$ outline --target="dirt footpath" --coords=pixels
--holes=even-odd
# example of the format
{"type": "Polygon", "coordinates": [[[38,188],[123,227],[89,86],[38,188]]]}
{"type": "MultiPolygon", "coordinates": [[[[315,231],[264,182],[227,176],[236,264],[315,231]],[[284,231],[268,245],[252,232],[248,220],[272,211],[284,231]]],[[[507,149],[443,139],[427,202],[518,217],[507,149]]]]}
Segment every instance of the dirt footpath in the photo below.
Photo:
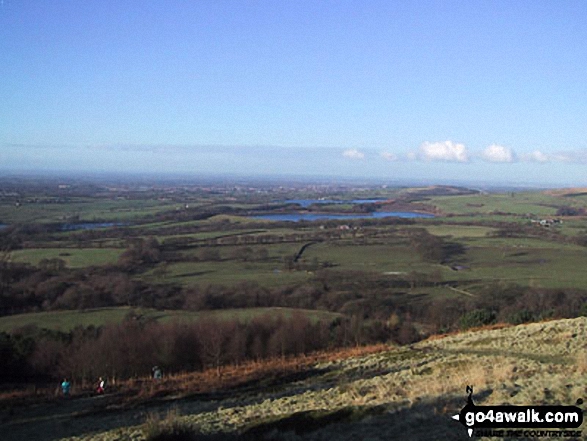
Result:
{"type": "Polygon", "coordinates": [[[47,441],[76,436],[87,435],[94,432],[102,432],[124,427],[140,425],[144,422],[148,414],[155,413],[165,414],[169,409],[178,407],[182,411],[198,412],[214,410],[217,405],[212,402],[204,402],[195,400],[183,401],[156,402],[151,405],[143,405],[130,409],[122,409],[118,404],[120,397],[106,394],[92,397],[74,398],[66,398],[53,402],[18,408],[0,413],[0,438],[4,441],[47,441]]]}

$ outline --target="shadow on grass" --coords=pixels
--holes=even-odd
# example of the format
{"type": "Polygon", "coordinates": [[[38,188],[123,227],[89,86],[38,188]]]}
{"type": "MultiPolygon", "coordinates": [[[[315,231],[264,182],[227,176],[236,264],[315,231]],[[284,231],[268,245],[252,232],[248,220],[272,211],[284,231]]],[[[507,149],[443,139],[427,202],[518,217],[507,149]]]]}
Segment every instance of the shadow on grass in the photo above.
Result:
{"type": "Polygon", "coordinates": [[[415,440],[470,440],[464,427],[450,417],[459,412],[466,402],[466,398],[442,397],[437,399],[414,404],[409,409],[395,410],[392,405],[349,407],[333,411],[311,411],[301,412],[256,423],[236,433],[198,434],[192,440],[264,440],[271,441],[284,440],[359,440],[363,439],[376,440],[406,439],[415,440]]]}
{"type": "Polygon", "coordinates": [[[174,276],[176,278],[186,278],[190,277],[201,276],[207,274],[213,273],[216,271],[208,270],[206,271],[198,271],[194,272],[186,273],[179,274],[174,276]]]}
{"type": "Polygon", "coordinates": [[[192,401],[194,400],[214,402],[226,399],[237,397],[239,402],[242,402],[243,396],[249,393],[256,395],[262,393],[263,397],[250,401],[249,404],[257,402],[261,402],[268,398],[273,399],[299,394],[302,391],[322,389],[322,387],[318,388],[313,388],[306,385],[301,385],[298,387],[292,386],[292,383],[302,382],[330,372],[329,368],[313,368],[302,371],[285,374],[280,373],[262,378],[252,379],[232,387],[227,387],[218,391],[207,393],[196,393],[187,395],[177,402],[184,401],[192,401]]]}

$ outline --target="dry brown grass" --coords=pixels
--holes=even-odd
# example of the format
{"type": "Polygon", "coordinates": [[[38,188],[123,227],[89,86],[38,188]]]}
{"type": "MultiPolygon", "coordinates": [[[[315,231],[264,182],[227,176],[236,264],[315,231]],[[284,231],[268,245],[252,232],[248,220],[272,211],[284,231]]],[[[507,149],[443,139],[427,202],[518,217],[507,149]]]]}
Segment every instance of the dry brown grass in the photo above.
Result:
{"type": "Polygon", "coordinates": [[[551,190],[547,190],[543,191],[543,193],[551,196],[567,196],[571,195],[587,193],[587,188],[577,187],[575,188],[559,189],[551,190]]]}
{"type": "Polygon", "coordinates": [[[204,393],[210,393],[239,387],[255,381],[274,379],[306,370],[317,363],[341,360],[369,355],[390,350],[390,346],[382,344],[347,348],[331,351],[322,351],[300,356],[281,358],[274,358],[256,361],[251,361],[236,365],[223,366],[218,369],[212,368],[199,372],[180,373],[167,376],[161,380],[155,381],[148,377],[120,382],[118,387],[126,392],[135,392],[127,398],[130,400],[138,399],[149,399],[160,396],[174,395],[181,396],[204,393]]]}
{"type": "Polygon", "coordinates": [[[583,351],[579,353],[578,353],[575,360],[576,364],[576,371],[582,374],[587,374],[587,351],[583,351]]]}
{"type": "MultiPolygon", "coordinates": [[[[0,392],[0,408],[3,408],[7,406],[12,405],[19,403],[23,403],[30,400],[38,396],[37,392],[28,388],[23,390],[13,390],[4,392],[0,392]]],[[[47,394],[47,392],[44,393],[47,394]]]]}
{"type": "MultiPolygon", "coordinates": [[[[236,365],[222,366],[218,369],[212,368],[202,371],[167,375],[163,379],[156,381],[147,376],[141,378],[118,381],[108,387],[107,393],[115,394],[123,404],[131,404],[155,398],[188,396],[195,394],[206,394],[239,387],[262,380],[278,380],[282,377],[304,371],[316,363],[342,360],[350,358],[364,356],[390,350],[390,346],[382,344],[315,352],[307,355],[251,361],[236,365]]],[[[35,388],[27,387],[0,393],[0,408],[16,405],[24,405],[44,401],[62,399],[59,388],[53,387],[35,388]]],[[[94,384],[74,385],[71,394],[72,398],[94,394],[94,384]]]]}
{"type": "Polygon", "coordinates": [[[458,330],[447,333],[439,334],[433,334],[428,337],[423,341],[433,341],[446,338],[446,337],[458,335],[467,333],[466,334],[482,331],[503,329],[506,328],[513,327],[514,325],[507,323],[496,323],[494,324],[486,325],[479,327],[475,327],[467,329],[466,331],[458,330]]]}
{"type": "Polygon", "coordinates": [[[62,398],[60,390],[58,387],[37,387],[33,385],[16,389],[0,392],[0,409],[10,408],[14,406],[24,406],[41,402],[48,402],[62,398]]]}
{"type": "Polygon", "coordinates": [[[197,432],[188,424],[182,420],[178,409],[170,409],[163,419],[159,414],[150,413],[142,427],[143,436],[147,441],[182,440],[195,440],[197,432]]]}
{"type": "Polygon", "coordinates": [[[417,369],[399,371],[381,378],[375,378],[365,381],[359,380],[340,389],[346,394],[346,398],[354,405],[381,404],[392,402],[406,402],[412,404],[420,400],[442,396],[461,395],[465,389],[466,385],[473,385],[479,390],[496,387],[505,382],[510,380],[515,371],[515,362],[502,357],[482,358],[470,363],[465,360],[441,361],[433,361],[417,369]]]}
{"type": "Polygon", "coordinates": [[[37,394],[36,391],[29,388],[24,390],[13,390],[4,392],[0,392],[0,402],[23,399],[37,394]]]}

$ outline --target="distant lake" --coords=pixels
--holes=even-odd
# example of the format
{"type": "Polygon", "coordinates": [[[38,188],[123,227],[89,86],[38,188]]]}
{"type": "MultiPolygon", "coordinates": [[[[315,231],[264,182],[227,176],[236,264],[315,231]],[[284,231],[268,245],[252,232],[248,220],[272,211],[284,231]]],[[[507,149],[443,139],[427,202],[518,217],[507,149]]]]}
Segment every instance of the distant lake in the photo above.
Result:
{"type": "Polygon", "coordinates": [[[128,225],[127,223],[105,222],[99,223],[101,222],[88,222],[84,223],[72,223],[64,224],[60,227],[62,231],[85,230],[92,230],[102,228],[108,228],[113,227],[124,226],[128,225]]]}
{"type": "Polygon", "coordinates": [[[0,229],[2,229],[8,227],[8,225],[6,224],[1,224],[0,222],[0,229]]]}
{"type": "Polygon", "coordinates": [[[273,214],[253,216],[253,218],[276,221],[291,221],[296,222],[304,220],[306,221],[325,220],[345,220],[360,219],[364,218],[369,219],[375,219],[391,217],[404,218],[432,218],[435,216],[431,214],[409,212],[375,212],[368,214],[342,214],[302,213],[280,214],[273,214]]]}
{"type": "Polygon", "coordinates": [[[344,201],[342,200],[313,199],[292,199],[283,201],[284,203],[293,204],[299,204],[301,207],[306,208],[313,204],[360,204],[375,203],[384,201],[387,199],[357,199],[344,201]]]}

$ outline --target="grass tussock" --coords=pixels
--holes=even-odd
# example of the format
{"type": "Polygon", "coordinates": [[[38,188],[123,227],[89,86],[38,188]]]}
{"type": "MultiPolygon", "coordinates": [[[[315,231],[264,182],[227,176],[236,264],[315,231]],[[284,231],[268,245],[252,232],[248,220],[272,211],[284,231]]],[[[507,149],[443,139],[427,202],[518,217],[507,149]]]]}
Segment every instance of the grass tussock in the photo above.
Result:
{"type": "Polygon", "coordinates": [[[183,422],[177,409],[169,410],[167,414],[163,419],[159,414],[149,414],[143,426],[143,435],[146,441],[197,441],[199,433],[187,423],[183,422]]]}
{"type": "Polygon", "coordinates": [[[279,378],[304,371],[318,363],[330,362],[370,355],[390,350],[389,345],[379,344],[367,346],[349,348],[333,351],[322,351],[300,356],[281,358],[275,358],[248,362],[238,365],[223,366],[198,372],[184,373],[171,375],[158,382],[153,382],[150,378],[131,380],[120,384],[121,389],[126,390],[129,400],[146,400],[170,395],[181,396],[196,394],[209,394],[224,390],[237,388],[257,382],[275,380],[279,378]]]}
{"type": "Polygon", "coordinates": [[[576,369],[578,373],[583,374],[587,374],[587,351],[583,351],[579,353],[578,353],[576,357],[576,369]]]}

